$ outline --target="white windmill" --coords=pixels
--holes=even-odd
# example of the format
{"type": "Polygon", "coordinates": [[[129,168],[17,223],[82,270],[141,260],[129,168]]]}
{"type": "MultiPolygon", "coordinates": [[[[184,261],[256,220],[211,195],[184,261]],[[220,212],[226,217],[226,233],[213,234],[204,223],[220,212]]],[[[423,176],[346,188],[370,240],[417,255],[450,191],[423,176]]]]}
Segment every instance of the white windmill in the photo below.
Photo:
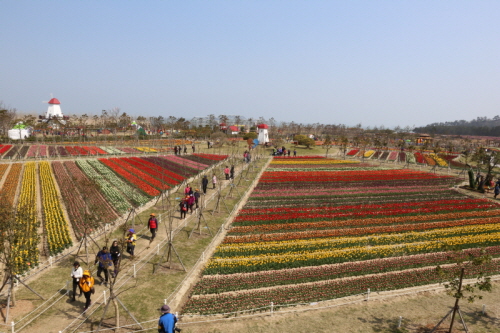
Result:
{"type": "Polygon", "coordinates": [[[51,98],[48,102],[46,101],[41,103],[48,103],[49,105],[43,121],[48,122],[52,119],[56,119],[63,124],[65,124],[65,120],[63,120],[64,117],[62,111],[61,112],[60,101],[56,98],[54,98],[51,93],[51,98]]]}

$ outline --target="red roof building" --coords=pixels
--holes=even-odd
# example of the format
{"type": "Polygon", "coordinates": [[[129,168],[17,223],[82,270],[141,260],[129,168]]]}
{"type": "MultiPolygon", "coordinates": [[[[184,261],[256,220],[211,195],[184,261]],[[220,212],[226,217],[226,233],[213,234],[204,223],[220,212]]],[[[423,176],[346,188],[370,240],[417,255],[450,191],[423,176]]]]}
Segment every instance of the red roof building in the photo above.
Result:
{"type": "Polygon", "coordinates": [[[58,100],[57,98],[53,98],[47,103],[50,104],[61,104],[58,100]]]}

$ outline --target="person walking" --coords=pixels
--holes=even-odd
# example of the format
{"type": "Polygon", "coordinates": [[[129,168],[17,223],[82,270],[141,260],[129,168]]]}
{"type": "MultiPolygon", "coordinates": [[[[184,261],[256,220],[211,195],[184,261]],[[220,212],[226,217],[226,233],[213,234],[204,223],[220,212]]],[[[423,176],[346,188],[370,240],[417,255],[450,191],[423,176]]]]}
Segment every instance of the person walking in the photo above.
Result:
{"type": "Polygon", "coordinates": [[[73,291],[72,296],[73,296],[71,301],[75,301],[76,299],[76,290],[78,286],[79,292],[79,296],[83,295],[82,294],[82,290],[79,287],[79,282],[80,280],[83,276],[83,270],[80,266],[79,262],[75,261],[72,269],[71,276],[73,280],[73,291]]]}
{"type": "Polygon", "coordinates": [[[201,196],[200,191],[199,193],[199,189],[195,189],[195,191],[193,195],[195,199],[196,209],[200,208],[199,207],[199,200],[201,196]]]}
{"type": "Polygon", "coordinates": [[[96,258],[94,264],[98,264],[97,275],[101,282],[101,286],[103,283],[107,286],[109,279],[109,269],[112,265],[112,257],[108,250],[106,246],[104,246],[101,251],[97,252],[96,258]],[[104,281],[101,275],[102,272],[104,272],[104,281]]]}
{"type": "Polygon", "coordinates": [[[163,305],[160,309],[161,315],[158,322],[158,332],[161,333],[174,333],[174,331],[177,320],[176,316],[171,313],[170,312],[170,307],[167,305],[163,305]]]}
{"type": "Polygon", "coordinates": [[[188,205],[188,207],[190,211],[191,215],[193,212],[193,207],[195,203],[195,199],[194,194],[192,194],[186,197],[188,205]]]}
{"type": "Polygon", "coordinates": [[[295,154],[292,156],[296,157],[297,153],[295,148],[293,152],[295,154]]]}
{"type": "Polygon", "coordinates": [[[497,182],[494,189],[494,198],[496,199],[497,197],[500,193],[500,184],[497,182]]]}
{"type": "Polygon", "coordinates": [[[91,275],[90,271],[89,270],[85,270],[82,277],[79,282],[80,289],[82,290],[85,297],[86,301],[84,309],[84,312],[88,309],[91,304],[91,294],[95,292],[94,287],[94,279],[91,275]]]}
{"type": "Polygon", "coordinates": [[[206,175],[204,175],[202,181],[202,189],[204,194],[206,194],[208,183],[208,179],[206,175]]]}
{"type": "Polygon", "coordinates": [[[213,174],[212,179],[213,189],[214,189],[216,188],[217,178],[215,174],[213,174]]]}
{"type": "Polygon", "coordinates": [[[174,146],[174,155],[177,155],[177,146],[174,146]]]}
{"type": "Polygon", "coordinates": [[[232,165],[230,171],[230,179],[233,179],[234,181],[234,177],[235,169],[234,165],[232,165]]]}
{"type": "Polygon", "coordinates": [[[151,237],[150,241],[153,241],[156,235],[157,228],[158,226],[158,222],[156,218],[155,213],[151,213],[148,222],[148,227],[150,230],[152,236],[151,237]]]}
{"type": "Polygon", "coordinates": [[[224,172],[226,180],[229,180],[230,174],[230,170],[228,166],[226,166],[224,170],[224,172]]]}
{"type": "Polygon", "coordinates": [[[195,145],[193,142],[192,147],[192,152],[194,155],[195,151],[195,145]]]}
{"type": "Polygon", "coordinates": [[[130,254],[130,259],[134,258],[134,252],[137,238],[134,229],[129,229],[129,232],[126,237],[127,247],[126,251],[130,254]]]}
{"type": "Polygon", "coordinates": [[[181,200],[179,205],[180,211],[180,217],[181,219],[185,219],[186,218],[186,214],[188,209],[188,204],[186,199],[185,198],[181,200]]]}
{"type": "Polygon", "coordinates": [[[183,149],[185,156],[187,153],[187,147],[185,144],[184,149],[184,151],[183,149]]]}
{"type": "Polygon", "coordinates": [[[118,241],[114,240],[110,248],[110,252],[113,264],[113,267],[114,269],[112,273],[112,277],[116,276],[118,272],[119,264],[119,262],[121,254],[120,248],[118,244],[118,241]]]}
{"type": "Polygon", "coordinates": [[[192,187],[188,184],[187,184],[185,189],[184,191],[184,195],[189,195],[193,193],[192,187]]]}

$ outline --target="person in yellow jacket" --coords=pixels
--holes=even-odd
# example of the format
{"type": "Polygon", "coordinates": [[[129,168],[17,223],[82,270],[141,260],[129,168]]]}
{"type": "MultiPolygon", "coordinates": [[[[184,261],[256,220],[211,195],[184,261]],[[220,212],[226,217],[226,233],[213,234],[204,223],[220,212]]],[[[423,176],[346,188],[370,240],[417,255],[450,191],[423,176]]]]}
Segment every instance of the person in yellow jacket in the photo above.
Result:
{"type": "Polygon", "coordinates": [[[126,250],[130,255],[130,259],[134,258],[134,251],[136,243],[137,238],[134,229],[129,229],[129,232],[126,237],[127,246],[126,250]]]}
{"type": "Polygon", "coordinates": [[[91,294],[93,293],[94,287],[94,279],[91,275],[90,271],[86,269],[83,273],[83,277],[79,280],[79,285],[84,294],[86,301],[84,311],[86,311],[91,304],[91,294]]]}

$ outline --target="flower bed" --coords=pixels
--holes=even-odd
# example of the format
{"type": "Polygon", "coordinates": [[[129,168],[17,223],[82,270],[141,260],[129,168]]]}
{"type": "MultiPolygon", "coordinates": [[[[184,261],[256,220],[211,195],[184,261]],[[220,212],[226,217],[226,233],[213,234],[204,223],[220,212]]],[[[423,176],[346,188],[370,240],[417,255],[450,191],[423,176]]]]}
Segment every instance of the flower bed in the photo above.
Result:
{"type": "Polygon", "coordinates": [[[70,235],[68,223],[65,218],[63,212],[54,183],[54,178],[51,171],[50,164],[47,162],[40,162],[40,182],[42,198],[42,207],[43,211],[44,225],[47,235],[47,240],[50,254],[54,255],[61,252],[72,245],[72,241],[70,235]]]}
{"type": "MultiPolygon", "coordinates": [[[[184,313],[211,314],[253,309],[273,303],[279,305],[326,300],[360,293],[369,288],[373,291],[389,290],[439,282],[434,266],[439,265],[445,270],[456,269],[450,264],[455,253],[446,252],[451,248],[462,249],[462,255],[480,252],[479,248],[484,247],[493,257],[500,258],[500,206],[486,199],[471,199],[450,188],[460,179],[412,170],[378,170],[361,167],[357,170],[318,170],[300,171],[307,163],[314,164],[317,160],[304,160],[294,168],[282,168],[276,158],[270,168],[264,173],[244,207],[233,221],[232,227],[207,264],[184,309],[184,313]]],[[[499,260],[495,259],[494,264],[484,268],[493,273],[500,272],[499,260]]],[[[468,271],[469,277],[476,272],[468,271]]]]}

